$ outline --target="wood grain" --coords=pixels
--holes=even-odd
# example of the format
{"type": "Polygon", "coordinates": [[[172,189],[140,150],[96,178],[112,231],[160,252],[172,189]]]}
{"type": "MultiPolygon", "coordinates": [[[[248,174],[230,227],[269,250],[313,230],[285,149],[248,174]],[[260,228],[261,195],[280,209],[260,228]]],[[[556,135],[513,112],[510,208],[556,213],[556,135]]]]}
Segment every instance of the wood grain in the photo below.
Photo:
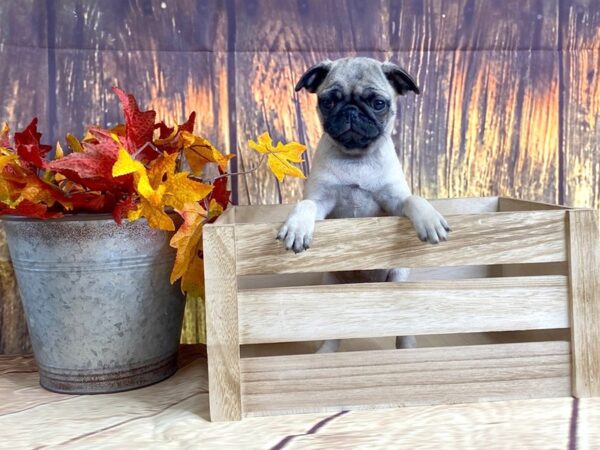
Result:
{"type": "MultiPolygon", "coordinates": [[[[230,215],[227,223],[259,223],[280,222],[285,221],[295,204],[271,204],[269,205],[239,205],[232,208],[235,212],[233,217],[230,215]]],[[[459,214],[469,214],[491,212],[497,212],[498,208],[498,197],[474,197],[470,198],[434,199],[428,200],[442,215],[459,214]]]]}
{"type": "Polygon", "coordinates": [[[193,52],[226,50],[222,28],[225,11],[220,0],[205,0],[198,2],[191,0],[180,0],[176,2],[163,2],[159,0],[151,0],[122,2],[121,0],[104,0],[100,2],[83,2],[76,0],[60,0],[55,12],[57,23],[63,27],[56,35],[53,47],[63,49],[102,50],[139,50],[168,52],[172,51],[193,52]]]}
{"type": "MultiPolygon", "coordinates": [[[[17,2],[1,2],[0,7],[0,84],[2,91],[0,98],[0,124],[8,123],[12,131],[21,130],[36,116],[40,119],[40,129],[44,135],[44,142],[48,143],[47,128],[48,111],[53,108],[49,103],[48,82],[49,84],[48,69],[46,14],[44,0],[25,0],[17,2]]],[[[31,352],[31,346],[12,266],[9,260],[3,227],[0,223],[0,354],[6,353],[10,354],[31,352]]]]}
{"type": "MultiPolygon", "coordinates": [[[[334,417],[332,412],[257,418],[235,422],[211,423],[208,418],[209,399],[206,392],[207,380],[206,360],[201,358],[180,370],[174,377],[161,383],[138,390],[102,396],[86,396],[73,402],[69,400],[27,409],[19,414],[0,416],[3,444],[7,448],[39,448],[52,445],[67,449],[108,448],[197,447],[201,441],[203,448],[271,448],[283,441],[290,448],[322,448],[326,449],[365,448],[385,449],[402,447],[414,448],[415,443],[427,448],[496,449],[527,447],[536,448],[567,448],[573,401],[570,397],[547,399],[525,400],[353,411],[334,417]]],[[[600,399],[580,400],[577,430],[578,448],[589,447],[598,440],[597,424],[600,399]]],[[[64,396],[47,392],[40,388],[35,377],[22,377],[11,380],[15,411],[26,409],[29,400],[46,395],[57,399],[64,396]]],[[[4,379],[3,369],[14,367],[9,356],[0,360],[0,385],[4,379]]],[[[11,394],[1,392],[0,405],[4,405],[11,394]]]]}
{"type": "Polygon", "coordinates": [[[569,324],[567,288],[567,278],[563,276],[489,278],[464,280],[391,283],[372,283],[243,290],[238,293],[240,344],[408,335],[441,334],[538,329],[567,328],[569,324]]]}
{"type": "Polygon", "coordinates": [[[567,207],[549,203],[529,201],[525,200],[506,197],[499,197],[498,200],[498,212],[521,211],[553,210],[569,209],[567,207]]]}
{"type": "MultiPolygon", "coordinates": [[[[501,195],[598,208],[600,204],[600,154],[598,150],[600,95],[600,3],[587,0],[562,0],[558,3],[533,0],[485,1],[331,0],[324,3],[318,0],[238,0],[176,1],[146,0],[87,2],[76,0],[27,0],[0,3],[0,85],[4,87],[0,102],[0,122],[8,121],[13,130],[24,127],[34,115],[38,115],[45,142],[53,143],[68,131],[78,134],[89,124],[109,125],[122,119],[110,87],[116,83],[135,93],[143,107],[154,107],[162,117],[181,120],[194,109],[198,112],[198,130],[213,140],[221,150],[239,153],[231,166],[250,169],[258,160],[247,146],[247,140],[268,129],[276,139],[298,139],[309,147],[303,168],[307,173],[320,134],[315,95],[293,92],[293,85],[307,67],[323,59],[359,54],[398,62],[414,75],[423,94],[401,98],[393,141],[413,191],[427,197],[501,195]]],[[[240,203],[296,202],[302,194],[303,182],[292,178],[279,185],[264,168],[233,183],[240,203]]],[[[17,321],[3,337],[15,343],[12,352],[30,347],[17,321]]],[[[198,339],[199,313],[190,307],[186,313],[186,341],[198,339]]]]}
{"type": "MultiPolygon", "coordinates": [[[[478,449],[499,450],[509,448],[552,449],[567,449],[570,441],[569,436],[572,400],[567,398],[559,399],[527,400],[486,403],[477,403],[432,407],[421,407],[359,411],[352,411],[333,420],[316,433],[307,433],[293,438],[290,449],[389,449],[394,448],[421,449],[478,449]]],[[[576,443],[585,448],[585,442],[597,442],[597,428],[592,425],[592,420],[597,419],[593,412],[598,402],[594,402],[586,408],[590,413],[585,428],[581,423],[577,430],[579,438],[576,443]],[[591,439],[586,441],[588,435],[591,439]]]]}
{"type": "Polygon", "coordinates": [[[561,108],[560,108],[564,166],[564,203],[574,206],[600,208],[600,154],[597,150],[600,133],[600,81],[598,69],[600,62],[600,3],[593,1],[561,1],[559,31],[562,40],[561,63],[562,87],[561,108]]]}
{"type": "Polygon", "coordinates": [[[332,270],[360,270],[400,267],[421,267],[565,261],[566,257],[565,240],[565,211],[535,211],[530,212],[491,213],[476,215],[458,215],[448,217],[453,229],[451,240],[435,246],[421,242],[415,237],[411,222],[404,218],[388,217],[357,219],[341,219],[318,221],[315,228],[314,239],[310,250],[299,254],[287,253],[274,238],[281,224],[242,224],[236,226],[237,275],[268,273],[287,273],[332,270]],[[376,241],[364,238],[368,236],[378,236],[376,241]]]}
{"type": "Polygon", "coordinates": [[[196,362],[170,378],[147,389],[140,389],[123,393],[119,400],[112,395],[92,395],[74,396],[54,394],[43,390],[37,386],[37,380],[16,381],[11,385],[15,395],[14,412],[0,416],[0,423],[2,430],[3,441],[12,443],[12,448],[31,448],[33,442],[61,446],[79,438],[109,429],[142,417],[154,416],[177,405],[184,399],[192,396],[196,397],[207,392],[206,365],[196,362]],[[49,398],[44,403],[30,404],[29,408],[25,407],[27,400],[36,401],[45,395],[49,398]],[[19,389],[29,394],[18,403],[18,395],[19,389]],[[56,433],[59,422],[62,428],[60,433],[56,433]]]}
{"type": "Polygon", "coordinates": [[[600,222],[597,211],[589,210],[569,211],[569,265],[571,334],[573,358],[573,396],[580,397],[600,396],[600,222]]]}
{"type": "Polygon", "coordinates": [[[237,287],[235,271],[235,246],[234,229],[230,226],[220,226],[208,225],[204,227],[203,244],[205,267],[205,285],[207,328],[207,353],[210,361],[209,372],[211,415],[212,421],[235,420],[241,419],[240,368],[240,344],[239,340],[237,287]]]}
{"type": "MultiPolygon", "coordinates": [[[[267,381],[244,381],[242,391],[244,411],[247,415],[270,413],[294,413],[326,408],[334,409],[446,403],[445,404],[518,398],[557,397],[568,395],[570,389],[569,374],[570,370],[568,344],[561,342],[506,344],[512,352],[499,364],[498,352],[503,345],[465,347],[452,349],[444,348],[430,349],[388,350],[369,352],[370,366],[382,368],[381,372],[371,368],[367,373],[363,372],[365,354],[356,352],[261,358],[277,362],[278,378],[269,377],[267,381]],[[439,361],[439,365],[432,369],[409,367],[404,369],[401,362],[391,363],[392,355],[403,353],[408,357],[433,359],[439,361]],[[287,372],[287,364],[298,365],[300,360],[308,362],[308,366],[335,369],[342,366],[350,375],[342,378],[327,372],[306,370],[287,372]],[[534,358],[539,355],[555,354],[558,358],[534,358]],[[459,352],[461,356],[457,359],[452,356],[459,352]],[[445,362],[452,362],[449,367],[445,367],[445,362]]],[[[242,363],[242,373],[246,373],[246,359],[242,363]]],[[[256,367],[256,358],[250,365],[256,367]]]]}

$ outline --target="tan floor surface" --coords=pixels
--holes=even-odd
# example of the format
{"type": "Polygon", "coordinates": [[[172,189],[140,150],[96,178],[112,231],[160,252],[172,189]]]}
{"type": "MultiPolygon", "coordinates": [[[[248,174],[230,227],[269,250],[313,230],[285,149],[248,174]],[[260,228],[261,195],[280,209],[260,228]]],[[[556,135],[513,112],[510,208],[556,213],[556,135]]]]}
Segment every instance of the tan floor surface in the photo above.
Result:
{"type": "MultiPolygon", "coordinates": [[[[181,369],[170,379],[150,387],[117,394],[86,396],[73,396],[50,393],[40,387],[32,357],[0,356],[0,448],[12,449],[31,448],[142,449],[401,449],[600,449],[600,399],[575,400],[567,398],[424,407],[415,407],[252,418],[230,423],[210,423],[209,418],[206,359],[188,348],[181,369]]],[[[388,347],[388,341],[368,342],[344,343],[345,349],[371,348],[375,346],[388,347]]],[[[244,349],[246,355],[278,353],[278,347],[244,349]]],[[[306,351],[313,343],[296,347],[292,351],[306,351]]],[[[427,345],[432,343],[423,337],[419,344],[427,345]]]]}

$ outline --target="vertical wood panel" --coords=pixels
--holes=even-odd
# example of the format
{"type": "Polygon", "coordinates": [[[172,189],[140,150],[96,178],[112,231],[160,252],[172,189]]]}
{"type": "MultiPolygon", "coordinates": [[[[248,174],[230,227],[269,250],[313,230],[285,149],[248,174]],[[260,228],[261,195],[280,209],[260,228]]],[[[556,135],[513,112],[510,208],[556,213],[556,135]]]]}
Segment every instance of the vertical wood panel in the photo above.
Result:
{"type": "MultiPolygon", "coordinates": [[[[0,126],[5,122],[10,124],[12,131],[19,130],[26,126],[35,115],[40,118],[40,129],[45,136],[44,141],[48,143],[46,122],[48,108],[48,71],[46,21],[46,13],[43,0],[25,0],[17,2],[0,2],[0,84],[2,91],[0,98],[0,126]]],[[[26,324],[13,270],[9,258],[3,227],[0,222],[0,353],[25,353],[31,351],[26,324]]]]}
{"type": "Polygon", "coordinates": [[[56,2],[55,14],[58,27],[53,47],[65,49],[73,48],[91,50],[137,50],[160,51],[206,51],[225,50],[223,26],[223,2],[219,0],[180,0],[174,1],[152,0],[103,0],[99,2],[90,2],[83,0],[60,0],[56,2]]]}
{"type": "Polygon", "coordinates": [[[561,1],[560,31],[562,40],[561,56],[563,73],[561,109],[564,159],[564,202],[570,205],[600,208],[600,154],[598,150],[600,141],[600,3],[593,1],[561,1]]]}
{"type": "MultiPolygon", "coordinates": [[[[268,130],[276,140],[298,140],[307,144],[308,149],[303,166],[304,172],[309,173],[310,161],[322,130],[315,110],[316,97],[305,92],[294,93],[294,85],[308,67],[326,58],[333,59],[351,54],[363,53],[374,56],[380,50],[388,47],[387,1],[368,2],[334,0],[329,2],[289,0],[278,2],[275,8],[270,0],[244,1],[238,0],[236,4],[235,39],[236,100],[238,145],[241,167],[246,170],[256,165],[260,157],[247,148],[247,141],[268,130]]],[[[302,197],[303,181],[289,177],[280,186],[264,166],[258,173],[243,177],[239,182],[239,203],[265,204],[295,202],[302,197]]]]}
{"type": "Polygon", "coordinates": [[[569,256],[570,299],[571,319],[572,365],[572,394],[577,397],[585,397],[600,396],[600,222],[598,212],[592,210],[568,211],[570,241],[569,256]]]}
{"type": "Polygon", "coordinates": [[[559,155],[558,132],[558,60],[555,52],[545,51],[534,52],[516,51],[492,52],[479,51],[475,52],[456,52],[454,60],[450,84],[447,138],[445,153],[448,160],[448,189],[450,196],[489,195],[505,195],[555,203],[558,199],[558,163],[559,155]]]}
{"type": "Polygon", "coordinates": [[[204,232],[203,244],[205,263],[205,287],[207,319],[207,351],[209,363],[208,371],[209,377],[210,403],[211,421],[240,420],[242,412],[240,382],[240,347],[238,323],[238,311],[234,228],[230,226],[221,226],[207,225],[204,232]]]}

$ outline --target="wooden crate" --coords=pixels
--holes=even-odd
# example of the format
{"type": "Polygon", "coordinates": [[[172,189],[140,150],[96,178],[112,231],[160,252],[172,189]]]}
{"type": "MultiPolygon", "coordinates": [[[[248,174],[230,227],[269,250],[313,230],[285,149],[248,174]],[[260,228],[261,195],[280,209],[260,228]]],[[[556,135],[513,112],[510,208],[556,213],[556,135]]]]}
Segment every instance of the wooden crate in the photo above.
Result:
{"type": "Polygon", "coordinates": [[[431,201],[446,216],[453,229],[450,240],[435,246],[420,242],[407,218],[389,217],[326,220],[317,222],[312,249],[299,255],[284,251],[275,236],[291,205],[233,207],[214,224],[205,226],[204,237],[210,406],[212,421],[238,420],[245,416],[345,409],[567,396],[586,397],[600,395],[600,244],[598,212],[594,210],[578,209],[496,197],[431,201]],[[403,349],[387,349],[317,354],[241,357],[240,346],[252,344],[410,335],[477,333],[570,329],[566,339],[538,338],[518,342],[403,349]],[[410,266],[418,276],[408,282],[323,285],[308,280],[325,271],[389,268],[410,266]]]}

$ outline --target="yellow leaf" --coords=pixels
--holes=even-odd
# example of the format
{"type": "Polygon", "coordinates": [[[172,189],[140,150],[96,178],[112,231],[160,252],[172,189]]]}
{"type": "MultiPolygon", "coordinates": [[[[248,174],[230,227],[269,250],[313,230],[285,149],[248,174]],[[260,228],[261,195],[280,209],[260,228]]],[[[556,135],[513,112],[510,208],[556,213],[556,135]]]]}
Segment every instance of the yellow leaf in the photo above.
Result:
{"type": "Polygon", "coordinates": [[[181,281],[181,291],[196,297],[204,296],[204,269],[203,260],[198,256],[196,256],[191,259],[189,266],[182,276],[181,281]]]}
{"type": "Polygon", "coordinates": [[[274,148],[272,140],[269,134],[265,132],[258,137],[258,142],[251,140],[248,141],[248,145],[257,152],[268,155],[268,159],[267,163],[269,168],[279,181],[282,182],[286,174],[287,175],[304,179],[306,178],[303,172],[297,167],[290,163],[299,163],[303,161],[301,157],[302,153],[306,150],[305,146],[296,142],[292,142],[285,144],[279,142],[274,148]]]}
{"type": "Polygon", "coordinates": [[[208,163],[212,162],[218,164],[219,168],[223,171],[227,170],[228,161],[236,156],[231,154],[224,155],[215,148],[208,140],[185,131],[184,130],[181,134],[185,156],[194,174],[200,175],[204,166],[208,163]]]}
{"type": "Polygon", "coordinates": [[[208,219],[209,220],[219,216],[223,213],[224,209],[215,199],[211,199],[210,204],[209,202],[208,219]]]}
{"type": "Polygon", "coordinates": [[[164,178],[170,174],[174,174],[176,169],[178,153],[169,154],[163,153],[162,157],[157,157],[151,164],[148,173],[149,180],[152,187],[156,189],[164,180],[164,178]]]}
{"type": "Polygon", "coordinates": [[[170,241],[170,246],[177,249],[175,263],[169,280],[173,283],[182,277],[182,290],[187,291],[192,291],[196,295],[202,291],[203,281],[203,274],[201,274],[202,263],[199,254],[201,248],[202,238],[202,227],[206,219],[206,211],[197,203],[188,203],[182,209],[177,211],[183,219],[183,223],[170,241]]]}
{"type": "MultiPolygon", "coordinates": [[[[12,206],[12,200],[13,196],[11,195],[12,187],[10,183],[2,177],[0,175],[0,202],[7,204],[12,206]]],[[[18,156],[13,153],[8,154],[0,156],[0,174],[1,174],[5,166],[11,162],[17,160],[18,156]]]]}
{"type": "Polygon", "coordinates": [[[76,137],[69,133],[67,133],[66,138],[67,143],[70,149],[74,152],[79,153],[83,153],[84,151],[82,146],[80,142],[76,137]]]}
{"type": "Polygon", "coordinates": [[[144,165],[140,162],[132,158],[130,154],[122,147],[119,151],[117,160],[113,166],[112,173],[113,177],[123,176],[129,174],[134,174],[134,178],[136,186],[136,189],[140,195],[146,198],[150,198],[154,192],[150,184],[147,171],[144,165]]]}
{"type": "Polygon", "coordinates": [[[167,231],[174,231],[175,227],[174,223],[170,216],[164,212],[163,208],[158,208],[154,205],[144,198],[141,198],[137,209],[128,213],[128,220],[133,221],[137,220],[141,217],[145,217],[151,227],[154,228],[167,231]]]}
{"type": "Polygon", "coordinates": [[[188,178],[189,173],[184,172],[169,176],[166,182],[166,189],[164,195],[164,203],[176,209],[182,209],[187,203],[199,201],[206,197],[212,190],[214,186],[211,185],[195,181],[188,178]]]}
{"type": "Polygon", "coordinates": [[[5,155],[0,156],[0,172],[3,170],[6,165],[12,161],[16,160],[18,159],[18,155],[12,152],[5,155]]]}
{"type": "Polygon", "coordinates": [[[60,143],[61,142],[57,142],[56,144],[55,155],[54,159],[56,160],[60,159],[64,157],[64,152],[60,143]]]}
{"type": "Polygon", "coordinates": [[[96,137],[88,130],[87,130],[82,140],[82,142],[88,142],[95,141],[96,139],[96,137]]]}
{"type": "Polygon", "coordinates": [[[149,170],[140,162],[135,160],[125,149],[120,149],[117,160],[113,166],[112,173],[115,177],[129,174],[133,174],[135,188],[140,197],[138,208],[128,214],[129,220],[133,221],[145,216],[151,227],[167,230],[174,230],[173,220],[163,210],[167,207],[172,207],[176,209],[183,209],[187,204],[200,201],[212,191],[214,186],[191,180],[187,172],[175,173],[177,154],[170,154],[165,153],[157,158],[152,164],[149,170]]]}

